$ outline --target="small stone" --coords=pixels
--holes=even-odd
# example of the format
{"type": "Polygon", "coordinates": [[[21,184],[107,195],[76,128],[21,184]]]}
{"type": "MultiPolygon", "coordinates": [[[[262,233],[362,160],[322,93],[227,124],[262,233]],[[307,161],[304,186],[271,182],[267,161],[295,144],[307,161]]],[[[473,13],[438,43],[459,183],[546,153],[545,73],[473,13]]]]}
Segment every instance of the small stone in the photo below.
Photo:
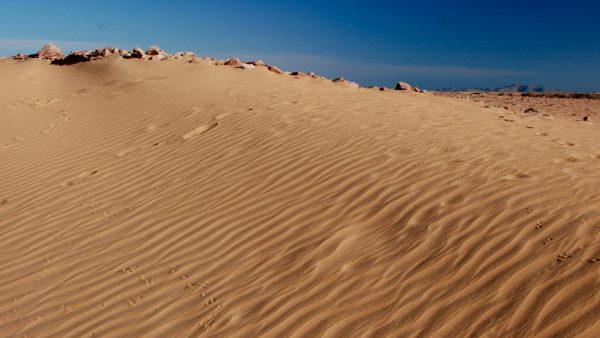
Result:
{"type": "Polygon", "coordinates": [[[274,73],[282,75],[285,74],[282,70],[275,66],[268,65],[268,70],[274,72],[274,73]]]}
{"type": "Polygon", "coordinates": [[[248,70],[255,69],[256,67],[257,66],[247,63],[241,63],[239,67],[237,68],[240,68],[248,70]]]}
{"type": "Polygon", "coordinates": [[[201,63],[202,61],[202,59],[197,57],[193,57],[189,62],[190,63],[201,63]]]}
{"type": "Polygon", "coordinates": [[[400,90],[405,91],[412,90],[412,86],[405,82],[398,82],[395,88],[395,90],[400,90]]]}
{"type": "Polygon", "coordinates": [[[151,55],[158,55],[162,52],[158,45],[152,45],[154,46],[150,46],[146,51],[146,54],[151,55]]]}
{"type": "Polygon", "coordinates": [[[525,109],[524,112],[524,113],[528,114],[529,113],[537,114],[539,112],[535,109],[530,107],[530,108],[525,109]]]}
{"type": "Polygon", "coordinates": [[[17,60],[23,60],[28,59],[28,55],[27,55],[20,53],[18,54],[17,54],[11,57],[12,59],[17,60]]]}
{"type": "Polygon", "coordinates": [[[224,65],[229,66],[240,66],[242,64],[239,59],[235,58],[232,58],[225,61],[224,65]]]}
{"type": "Polygon", "coordinates": [[[145,53],[141,48],[137,47],[135,48],[134,48],[131,54],[132,59],[133,58],[136,58],[141,59],[145,57],[145,53]]]}

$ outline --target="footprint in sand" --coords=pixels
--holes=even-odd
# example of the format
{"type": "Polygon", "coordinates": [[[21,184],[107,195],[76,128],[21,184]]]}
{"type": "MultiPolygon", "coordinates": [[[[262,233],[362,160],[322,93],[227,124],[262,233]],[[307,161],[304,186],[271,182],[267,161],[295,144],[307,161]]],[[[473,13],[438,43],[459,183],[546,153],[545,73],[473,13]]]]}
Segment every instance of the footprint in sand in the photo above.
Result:
{"type": "Polygon", "coordinates": [[[119,152],[116,156],[118,157],[122,157],[129,154],[134,152],[140,148],[137,147],[132,147],[134,148],[129,148],[119,152]]]}
{"type": "Polygon", "coordinates": [[[574,163],[579,161],[579,158],[574,156],[568,156],[568,157],[557,159],[554,160],[555,163],[574,163]]]}
{"type": "Polygon", "coordinates": [[[196,136],[203,134],[208,131],[212,129],[218,125],[218,122],[212,122],[212,123],[204,125],[202,125],[187,133],[182,136],[183,139],[190,139],[196,136]]]}

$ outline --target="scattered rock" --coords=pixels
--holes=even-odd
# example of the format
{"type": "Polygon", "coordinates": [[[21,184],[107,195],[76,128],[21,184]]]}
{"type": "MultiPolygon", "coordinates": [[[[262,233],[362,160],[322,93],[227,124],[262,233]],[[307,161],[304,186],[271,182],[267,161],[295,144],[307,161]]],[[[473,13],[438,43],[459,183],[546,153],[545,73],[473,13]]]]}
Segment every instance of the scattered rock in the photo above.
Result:
{"type": "Polygon", "coordinates": [[[146,54],[151,56],[158,55],[162,53],[162,50],[156,45],[152,45],[146,50],[146,54]]]}
{"type": "Polygon", "coordinates": [[[12,59],[17,60],[24,60],[29,58],[28,55],[27,55],[20,53],[18,54],[17,54],[11,57],[12,59]]]}
{"type": "Polygon", "coordinates": [[[195,53],[191,52],[180,52],[182,51],[175,53],[173,57],[176,59],[185,58],[194,58],[196,57],[195,53]]]}
{"type": "Polygon", "coordinates": [[[80,50],[78,51],[74,51],[69,54],[71,55],[86,56],[91,57],[95,55],[95,51],[91,50],[80,50]]]}
{"type": "Polygon", "coordinates": [[[583,121],[589,121],[589,116],[584,116],[583,119],[583,121]]]}
{"type": "Polygon", "coordinates": [[[201,63],[202,61],[202,59],[198,57],[194,57],[188,62],[191,63],[201,63]]]}
{"type": "Polygon", "coordinates": [[[74,52],[63,58],[53,60],[51,64],[60,65],[71,65],[82,62],[87,62],[91,60],[91,56],[86,53],[82,53],[74,52]]]}
{"type": "Polygon", "coordinates": [[[101,58],[108,57],[108,56],[113,54],[114,50],[114,49],[110,47],[105,47],[107,48],[96,49],[93,54],[94,57],[101,58]]]}
{"type": "Polygon", "coordinates": [[[269,65],[268,66],[267,65],[268,69],[268,70],[274,72],[274,73],[282,75],[285,74],[282,70],[275,66],[269,65]]]}
{"type": "Polygon", "coordinates": [[[258,67],[267,65],[261,60],[256,60],[251,62],[249,62],[253,65],[258,67]]]}
{"type": "Polygon", "coordinates": [[[229,66],[241,66],[242,64],[239,59],[235,58],[230,58],[224,62],[224,65],[229,66]]]}
{"type": "Polygon", "coordinates": [[[408,83],[402,82],[398,82],[395,88],[395,90],[400,90],[405,91],[412,90],[412,85],[411,87],[408,83]]]}
{"type": "Polygon", "coordinates": [[[308,75],[302,72],[296,71],[295,72],[291,72],[290,76],[291,75],[293,76],[302,77],[306,76],[308,75]]]}
{"type": "Polygon", "coordinates": [[[240,68],[248,70],[254,69],[257,67],[253,65],[248,63],[242,63],[236,68],[240,68]]]}
{"type": "Polygon", "coordinates": [[[131,56],[131,51],[120,49],[118,52],[119,55],[125,58],[130,58],[131,56]]]}
{"type": "Polygon", "coordinates": [[[343,77],[338,77],[340,78],[333,79],[332,82],[341,84],[345,84],[350,86],[358,88],[359,86],[357,83],[345,80],[343,77]]]}
{"type": "Polygon", "coordinates": [[[151,55],[149,58],[149,60],[154,61],[168,60],[170,56],[162,53],[160,53],[156,55],[151,55]]]}
{"type": "Polygon", "coordinates": [[[528,114],[529,113],[538,114],[539,112],[535,109],[530,107],[530,108],[525,109],[524,112],[524,113],[528,114]]]}
{"type": "Polygon", "coordinates": [[[50,43],[45,45],[39,50],[38,55],[39,58],[42,59],[54,60],[62,57],[63,55],[62,51],[56,46],[50,43]]]}
{"type": "Polygon", "coordinates": [[[136,58],[141,59],[145,57],[145,53],[141,48],[137,47],[135,47],[132,52],[131,55],[132,58],[136,58]]]}

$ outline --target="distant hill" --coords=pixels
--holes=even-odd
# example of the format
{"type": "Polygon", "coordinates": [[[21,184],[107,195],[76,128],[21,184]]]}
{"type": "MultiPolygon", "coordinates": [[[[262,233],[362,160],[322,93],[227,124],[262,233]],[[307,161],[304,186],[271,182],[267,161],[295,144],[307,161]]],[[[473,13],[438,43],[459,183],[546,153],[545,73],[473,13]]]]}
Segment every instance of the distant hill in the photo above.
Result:
{"type": "Polygon", "coordinates": [[[512,84],[503,87],[495,88],[462,88],[464,89],[448,88],[439,89],[436,91],[445,92],[504,92],[527,93],[555,93],[560,91],[554,89],[550,89],[542,86],[532,85],[528,85],[512,84]]]}

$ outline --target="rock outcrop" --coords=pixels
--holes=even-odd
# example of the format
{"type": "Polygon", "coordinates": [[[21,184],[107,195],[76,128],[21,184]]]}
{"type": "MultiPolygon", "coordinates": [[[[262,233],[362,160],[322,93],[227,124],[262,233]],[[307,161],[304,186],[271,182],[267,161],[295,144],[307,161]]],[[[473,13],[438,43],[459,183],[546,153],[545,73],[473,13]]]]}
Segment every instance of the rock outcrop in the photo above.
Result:
{"type": "Polygon", "coordinates": [[[63,54],[61,50],[56,46],[50,43],[45,45],[39,50],[37,54],[40,59],[50,60],[54,60],[60,58],[62,58],[63,54]]]}
{"type": "Polygon", "coordinates": [[[145,53],[141,48],[137,47],[135,47],[132,52],[131,55],[132,59],[133,58],[143,59],[145,57],[145,53]]]}

